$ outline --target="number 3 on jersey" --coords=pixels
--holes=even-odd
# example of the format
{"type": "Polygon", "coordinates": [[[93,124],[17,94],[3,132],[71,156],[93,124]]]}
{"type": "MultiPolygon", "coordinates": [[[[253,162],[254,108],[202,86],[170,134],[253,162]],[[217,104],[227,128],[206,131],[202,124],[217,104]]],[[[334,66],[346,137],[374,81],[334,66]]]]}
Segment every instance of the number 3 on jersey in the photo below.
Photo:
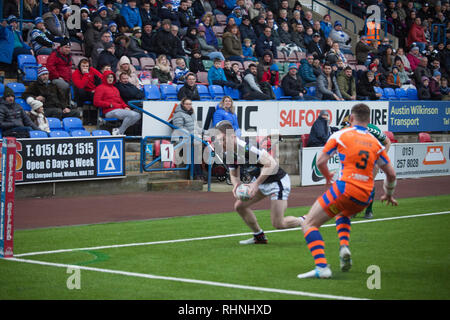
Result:
{"type": "Polygon", "coordinates": [[[356,168],[361,169],[366,169],[368,163],[369,153],[368,151],[364,150],[360,150],[358,154],[361,158],[361,161],[356,163],[356,168]]]}

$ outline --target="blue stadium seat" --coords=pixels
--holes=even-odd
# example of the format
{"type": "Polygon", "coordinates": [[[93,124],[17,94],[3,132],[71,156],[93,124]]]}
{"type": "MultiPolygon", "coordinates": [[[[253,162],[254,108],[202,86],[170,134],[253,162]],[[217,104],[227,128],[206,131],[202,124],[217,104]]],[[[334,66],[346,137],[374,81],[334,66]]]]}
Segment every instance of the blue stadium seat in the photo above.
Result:
{"type": "Polygon", "coordinates": [[[229,96],[234,100],[239,100],[240,98],[240,93],[238,89],[234,89],[230,87],[224,86],[224,94],[229,96]]]}
{"type": "Polygon", "coordinates": [[[12,89],[16,97],[21,97],[23,93],[26,89],[24,84],[23,83],[15,82],[11,82],[5,85],[12,89]]]}
{"type": "Polygon", "coordinates": [[[305,94],[312,96],[316,96],[316,87],[314,86],[310,86],[312,87],[306,87],[307,93],[305,94]]]}
{"type": "Polygon", "coordinates": [[[78,129],[70,131],[70,135],[74,137],[79,137],[90,136],[90,132],[86,130],[82,129],[78,129]]]}
{"type": "Polygon", "coordinates": [[[105,130],[93,130],[91,134],[93,135],[91,136],[109,136],[112,134],[109,131],[105,130]]]}
{"type": "Polygon", "coordinates": [[[396,90],[395,88],[395,92],[399,100],[408,100],[407,90],[406,92],[406,90],[401,88],[397,88],[396,90]]]}
{"type": "Polygon", "coordinates": [[[387,100],[386,96],[384,94],[384,90],[382,88],[378,87],[374,87],[375,94],[376,93],[381,93],[382,95],[379,100],[387,100]]]}
{"type": "Polygon", "coordinates": [[[104,116],[103,110],[102,108],[98,108],[98,115],[99,121],[103,122],[107,122],[120,121],[119,119],[115,118],[108,118],[104,116]]]}
{"type": "Polygon", "coordinates": [[[67,117],[62,120],[64,130],[68,132],[70,132],[74,130],[85,130],[83,126],[82,121],[80,118],[72,117],[67,117]]]}
{"type": "Polygon", "coordinates": [[[275,94],[277,100],[290,100],[293,98],[290,96],[285,96],[283,91],[281,87],[276,88],[275,86],[272,86],[272,88],[275,94]]]}
{"type": "Polygon", "coordinates": [[[160,100],[161,98],[161,94],[160,90],[157,85],[144,85],[144,89],[145,97],[147,100],[160,100]]]}
{"type": "Polygon", "coordinates": [[[407,91],[407,96],[409,100],[418,100],[418,96],[417,89],[415,88],[408,88],[407,91]]]}
{"type": "Polygon", "coordinates": [[[3,96],[4,90],[4,84],[2,83],[0,83],[0,96],[3,96]]]}
{"type": "Polygon", "coordinates": [[[39,130],[32,130],[30,131],[29,132],[30,138],[48,138],[48,136],[47,132],[39,130]]]}
{"type": "Polygon", "coordinates": [[[384,93],[384,96],[389,100],[399,100],[393,88],[392,88],[387,87],[383,89],[384,93]]]}
{"type": "Polygon", "coordinates": [[[185,85],[183,84],[177,84],[176,89],[177,93],[178,93],[180,89],[185,85]]]}
{"type": "Polygon", "coordinates": [[[161,84],[160,87],[161,95],[162,99],[167,100],[174,101],[178,100],[177,96],[176,87],[172,85],[166,84],[161,84]]]}
{"type": "Polygon", "coordinates": [[[51,131],[64,131],[63,127],[62,126],[61,120],[57,118],[52,117],[48,117],[47,119],[49,124],[49,127],[51,131]]]}
{"type": "Polygon", "coordinates": [[[209,92],[208,86],[200,84],[197,84],[198,91],[200,98],[200,100],[211,100],[212,98],[209,92]]]}
{"type": "Polygon", "coordinates": [[[22,108],[26,111],[31,111],[31,106],[27,103],[26,102],[24,99],[20,98],[16,98],[15,101],[17,103],[22,106],[22,108]]]}
{"type": "Polygon", "coordinates": [[[37,71],[39,67],[39,65],[36,60],[36,59],[33,55],[27,54],[21,54],[17,56],[18,63],[18,67],[21,71],[23,73],[22,80],[26,82],[35,81],[37,80],[37,71]]]}
{"type": "Polygon", "coordinates": [[[57,131],[51,131],[49,135],[51,137],[70,137],[70,135],[67,131],[59,130],[57,131]]]}
{"type": "Polygon", "coordinates": [[[225,94],[224,92],[224,88],[222,86],[218,85],[211,85],[208,87],[209,91],[209,92],[213,100],[221,100],[225,94]]]}

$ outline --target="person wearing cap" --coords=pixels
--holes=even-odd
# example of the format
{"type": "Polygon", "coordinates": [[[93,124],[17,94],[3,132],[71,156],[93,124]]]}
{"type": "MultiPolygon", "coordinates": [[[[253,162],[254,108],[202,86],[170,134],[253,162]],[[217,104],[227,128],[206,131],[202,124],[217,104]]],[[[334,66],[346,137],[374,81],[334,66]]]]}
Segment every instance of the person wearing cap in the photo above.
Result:
{"type": "Polygon", "coordinates": [[[319,147],[324,146],[328,139],[332,133],[332,131],[337,131],[336,128],[331,128],[329,124],[329,114],[327,110],[321,110],[318,117],[312,125],[308,141],[307,147],[319,147]]]}
{"type": "Polygon", "coordinates": [[[283,78],[281,82],[281,87],[283,90],[285,96],[291,96],[293,100],[308,100],[312,100],[314,98],[306,95],[307,92],[303,85],[303,81],[298,73],[297,65],[292,62],[289,66],[289,70],[287,74],[283,78]]]}
{"type": "Polygon", "coordinates": [[[29,138],[29,131],[34,130],[39,130],[39,127],[33,123],[29,117],[23,109],[19,104],[15,102],[15,95],[12,89],[5,85],[5,88],[3,96],[0,100],[0,128],[2,131],[2,136],[5,137],[9,136],[19,138],[29,138]]]}
{"type": "Polygon", "coordinates": [[[402,84],[401,79],[399,72],[399,68],[398,67],[394,65],[392,68],[392,69],[387,78],[387,83],[388,87],[395,89],[400,88],[402,84]]]}
{"type": "Polygon", "coordinates": [[[334,24],[334,28],[330,31],[329,37],[334,41],[339,43],[339,46],[342,52],[346,54],[352,54],[351,47],[351,39],[349,35],[345,32],[343,31],[342,24],[338,19],[334,24]]]}
{"type": "Polygon", "coordinates": [[[322,62],[325,56],[325,51],[322,43],[321,40],[320,34],[316,33],[314,33],[312,39],[313,39],[309,44],[307,48],[307,53],[309,53],[317,56],[320,60],[322,62]]]}
{"type": "Polygon", "coordinates": [[[50,134],[50,130],[49,123],[44,113],[43,103],[37,100],[36,100],[30,104],[31,110],[28,114],[28,115],[33,123],[40,129],[38,130],[44,131],[50,134]]]}
{"type": "Polygon", "coordinates": [[[414,72],[417,67],[420,63],[421,56],[419,52],[419,47],[417,46],[413,46],[410,50],[408,54],[406,56],[409,62],[410,66],[410,71],[414,72]]]}
{"type": "Polygon", "coordinates": [[[109,43],[104,44],[104,48],[98,56],[98,58],[95,65],[98,70],[102,66],[107,65],[111,65],[112,72],[116,72],[117,66],[119,61],[116,56],[115,53],[115,44],[111,42],[107,42],[109,43]]]}
{"type": "Polygon", "coordinates": [[[126,25],[128,28],[127,32],[131,32],[132,29],[137,26],[142,28],[142,21],[141,16],[139,10],[136,5],[136,0],[129,0],[124,6],[123,4],[120,14],[124,19],[126,21],[126,25]]]}
{"type": "Polygon", "coordinates": [[[31,45],[36,56],[41,55],[50,55],[52,51],[54,46],[54,42],[52,41],[53,37],[51,33],[46,30],[45,26],[44,21],[41,17],[37,17],[34,21],[35,26],[30,34],[30,39],[31,45]]]}
{"type": "Polygon", "coordinates": [[[128,51],[129,57],[141,58],[142,57],[150,57],[154,59],[156,58],[156,54],[150,53],[142,48],[142,29],[139,27],[134,27],[132,31],[132,35],[130,37],[130,42],[128,47],[128,51]]]}
{"type": "Polygon", "coordinates": [[[31,48],[23,41],[22,34],[18,29],[18,21],[16,16],[8,16],[8,18],[1,23],[0,28],[0,62],[7,64],[9,66],[5,66],[5,69],[9,69],[14,73],[18,72],[16,66],[12,66],[11,64],[17,62],[17,56],[21,54],[32,54],[31,48]]]}
{"type": "Polygon", "coordinates": [[[246,39],[250,39],[252,43],[252,45],[256,44],[257,38],[255,31],[251,23],[250,18],[249,16],[243,16],[241,25],[239,26],[239,30],[241,37],[242,40],[246,39]]]}
{"type": "Polygon", "coordinates": [[[102,23],[104,26],[108,26],[110,22],[112,22],[113,21],[110,16],[109,12],[110,10],[104,5],[100,5],[95,15],[101,18],[102,19],[102,23]]]}
{"type": "Polygon", "coordinates": [[[442,100],[442,94],[440,91],[440,87],[441,73],[437,70],[436,69],[433,73],[433,77],[430,80],[429,86],[430,88],[431,99],[434,100],[442,100]]]}
{"type": "MultiPolygon", "coordinates": [[[[105,43],[109,41],[102,39],[102,35],[103,37],[106,31],[107,33],[107,28],[104,26],[100,17],[95,17],[92,22],[88,27],[88,28],[84,35],[85,42],[85,55],[90,58],[93,53],[94,47],[98,46],[101,41],[105,43]]],[[[99,52],[95,52],[94,56],[99,54],[99,52]]]]}
{"type": "Polygon", "coordinates": [[[164,19],[161,24],[161,28],[159,28],[154,37],[154,48],[153,52],[154,52],[158,55],[164,54],[171,59],[171,57],[177,48],[177,41],[171,32],[171,28],[172,22],[168,19],[164,19]]]}
{"type": "Polygon", "coordinates": [[[418,99],[421,100],[431,100],[431,94],[429,85],[430,81],[429,77],[423,76],[418,86],[418,99]]]}
{"type": "Polygon", "coordinates": [[[269,84],[271,86],[273,86],[277,88],[280,86],[279,73],[279,68],[277,64],[272,64],[267,71],[264,72],[262,76],[261,82],[265,82],[269,84]]]}
{"type": "Polygon", "coordinates": [[[369,53],[373,52],[374,48],[370,46],[367,40],[367,36],[365,35],[361,35],[359,40],[356,45],[355,52],[357,63],[359,65],[365,65],[367,61],[369,54],[369,53]]]}
{"type": "Polygon", "coordinates": [[[43,21],[44,19],[45,26],[50,33],[54,36],[56,42],[60,42],[64,38],[69,36],[68,30],[66,24],[66,23],[62,17],[61,12],[59,6],[55,3],[51,3],[49,7],[50,11],[42,15],[43,21]]]}

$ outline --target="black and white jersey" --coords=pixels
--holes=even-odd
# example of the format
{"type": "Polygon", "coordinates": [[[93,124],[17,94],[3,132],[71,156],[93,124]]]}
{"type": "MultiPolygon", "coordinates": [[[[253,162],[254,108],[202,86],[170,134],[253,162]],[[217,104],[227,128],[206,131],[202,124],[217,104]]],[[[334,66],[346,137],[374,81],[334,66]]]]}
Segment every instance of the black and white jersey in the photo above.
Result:
{"type": "MultiPolygon", "coordinates": [[[[260,157],[265,153],[267,153],[267,151],[250,144],[247,137],[245,141],[237,138],[237,149],[231,153],[232,159],[229,159],[230,153],[225,153],[226,164],[227,164],[230,170],[234,170],[239,166],[255,167],[260,169],[264,166],[260,162],[260,157]]],[[[281,180],[287,173],[279,166],[277,173],[274,174],[267,177],[267,178],[262,184],[266,184],[281,180]]],[[[259,175],[260,170],[256,170],[255,176],[259,175]]]]}

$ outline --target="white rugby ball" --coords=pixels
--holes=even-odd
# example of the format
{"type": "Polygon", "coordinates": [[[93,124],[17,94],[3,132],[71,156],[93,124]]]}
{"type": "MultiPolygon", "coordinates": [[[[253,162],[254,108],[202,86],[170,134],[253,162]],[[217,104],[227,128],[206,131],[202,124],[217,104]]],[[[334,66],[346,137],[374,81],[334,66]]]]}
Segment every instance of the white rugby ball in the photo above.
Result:
{"type": "Polygon", "coordinates": [[[249,186],[244,184],[240,184],[236,190],[236,195],[238,198],[239,199],[243,201],[246,201],[250,199],[249,192],[249,186]]]}

